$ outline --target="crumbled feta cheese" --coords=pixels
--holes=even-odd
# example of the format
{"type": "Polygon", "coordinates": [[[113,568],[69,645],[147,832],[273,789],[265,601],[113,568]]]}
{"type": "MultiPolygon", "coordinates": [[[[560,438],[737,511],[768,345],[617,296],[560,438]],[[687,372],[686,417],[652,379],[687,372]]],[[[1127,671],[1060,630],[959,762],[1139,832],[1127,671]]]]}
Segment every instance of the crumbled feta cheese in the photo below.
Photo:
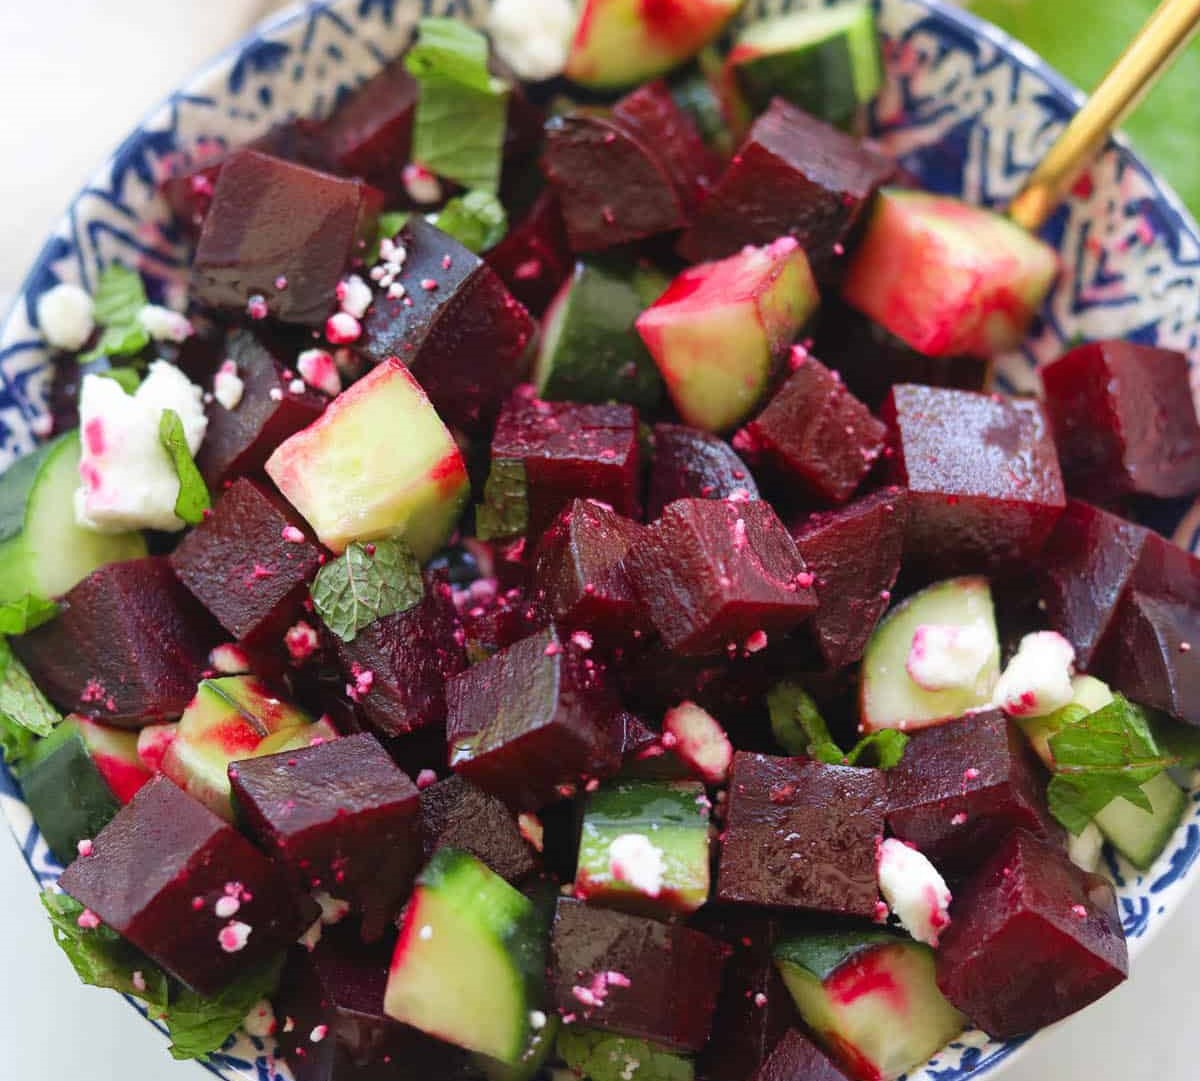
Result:
{"type": "Polygon", "coordinates": [[[494,0],[488,24],[493,45],[499,57],[522,79],[540,81],[560,75],[565,69],[571,40],[575,29],[576,13],[571,0],[494,0]]]}
{"type": "Polygon", "coordinates": [[[365,316],[373,301],[373,293],[369,285],[357,274],[350,274],[338,284],[336,295],[342,310],[360,320],[365,316]]]}
{"type": "Polygon", "coordinates": [[[666,712],[663,722],[664,746],[670,737],[670,746],[700,778],[712,785],[722,785],[727,779],[733,756],[733,748],[727,734],[718,721],[699,706],[691,702],[685,702],[666,712]]]}
{"type": "Polygon", "coordinates": [[[245,948],[252,930],[251,926],[240,921],[232,921],[220,930],[218,937],[218,941],[223,951],[229,953],[238,952],[245,948]]]}
{"type": "Polygon", "coordinates": [[[438,179],[431,171],[416,163],[410,163],[402,169],[402,179],[407,194],[412,201],[420,205],[434,205],[443,199],[443,189],[438,179]]]}
{"type": "Polygon", "coordinates": [[[266,999],[261,999],[253,1005],[245,1017],[242,1027],[249,1036],[261,1039],[268,1037],[275,1032],[276,1020],[271,1003],[266,999]]]}
{"type": "Polygon", "coordinates": [[[138,314],[138,321],[142,327],[154,340],[181,343],[193,335],[194,329],[191,322],[186,316],[159,305],[145,305],[138,314]]]}
{"type": "Polygon", "coordinates": [[[71,351],[77,351],[85,345],[95,329],[93,300],[90,295],[77,284],[61,283],[48,290],[40,296],[37,305],[38,324],[47,343],[53,348],[71,351]]]}
{"type": "Polygon", "coordinates": [[[994,637],[987,621],[978,620],[968,625],[928,624],[918,626],[914,633],[905,668],[913,682],[926,691],[938,691],[973,688],[994,649],[994,637]]]}
{"type": "Polygon", "coordinates": [[[1073,698],[1072,680],[1075,651],[1069,642],[1057,632],[1044,631],[1026,635],[1021,641],[1018,650],[1002,674],[995,690],[994,702],[1012,717],[1034,717],[1047,715],[1070,703],[1073,698]]]}
{"type": "Polygon", "coordinates": [[[879,849],[878,872],[880,892],[903,927],[917,941],[936,947],[939,936],[950,924],[949,909],[952,895],[940,873],[921,852],[894,838],[882,841],[879,849]]]}
{"type": "Polygon", "coordinates": [[[214,647],[209,653],[209,665],[220,674],[227,675],[234,675],[250,673],[251,669],[248,656],[241,648],[234,644],[230,643],[214,647]]]}
{"type": "Polygon", "coordinates": [[[631,833],[620,835],[612,841],[609,847],[609,871],[614,881],[623,882],[649,897],[657,897],[661,894],[664,869],[663,852],[644,834],[631,833]]]}
{"type": "Polygon", "coordinates": [[[301,353],[297,359],[297,369],[305,383],[317,390],[332,396],[337,396],[342,390],[341,376],[334,358],[327,350],[311,349],[301,353]]]}
{"type": "Polygon", "coordinates": [[[1085,871],[1095,872],[1099,869],[1104,841],[1103,835],[1095,822],[1090,822],[1079,836],[1068,834],[1067,853],[1072,862],[1085,871]]]}
{"type": "Polygon", "coordinates": [[[323,923],[320,917],[313,922],[297,941],[297,944],[303,946],[309,954],[316,948],[322,938],[323,930],[323,923]]]}
{"type": "Polygon", "coordinates": [[[202,389],[191,384],[181,371],[168,363],[156,361],[134,395],[127,394],[116,381],[92,374],[84,377],[80,394],[80,423],[83,447],[79,470],[84,485],[76,492],[76,520],[82,527],[107,534],[147,528],[171,532],[181,530],[185,524],[173,513],[179,493],[179,480],[173,463],[160,441],[159,429],[163,409],[171,408],[180,416],[189,450],[194,454],[202,442],[207,428],[202,389]]]}
{"type": "Polygon", "coordinates": [[[358,319],[346,312],[340,311],[329,317],[326,323],[326,337],[332,344],[339,345],[348,344],[358,340],[361,336],[362,330],[361,324],[358,319]]]}
{"type": "Polygon", "coordinates": [[[322,890],[313,894],[314,899],[321,909],[320,922],[325,925],[330,926],[337,925],[349,914],[351,907],[348,902],[334,897],[322,890]]]}
{"type": "Polygon", "coordinates": [[[229,411],[235,410],[242,400],[245,388],[245,384],[239,375],[237,365],[233,360],[227,359],[221,365],[214,378],[213,394],[216,401],[225,409],[229,411]]]}

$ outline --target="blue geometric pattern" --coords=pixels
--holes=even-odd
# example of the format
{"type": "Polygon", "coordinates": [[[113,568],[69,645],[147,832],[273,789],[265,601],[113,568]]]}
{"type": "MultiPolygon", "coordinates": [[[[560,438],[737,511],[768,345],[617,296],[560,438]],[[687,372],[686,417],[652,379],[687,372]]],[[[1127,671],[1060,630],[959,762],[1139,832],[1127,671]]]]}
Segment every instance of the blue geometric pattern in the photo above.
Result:
{"type": "MultiPolygon", "coordinates": [[[[142,272],[155,299],[179,299],[186,288],[187,247],[155,193],[155,181],[173,161],[202,153],[206,146],[239,144],[289,116],[320,116],[407,45],[417,18],[442,14],[480,23],[489,5],[487,0],[311,0],[298,10],[268,23],[228,51],[144,119],[80,193],[33,265],[19,300],[0,327],[0,469],[34,445],[35,421],[44,414],[49,369],[36,324],[36,298],[60,280],[92,285],[99,269],[117,260],[142,272]]],[[[1029,50],[941,0],[879,0],[888,78],[872,117],[875,136],[930,188],[994,207],[1006,203],[1064,125],[1081,96],[1029,50]]],[[[1034,369],[1077,338],[1126,337],[1186,351],[1200,373],[1200,233],[1172,192],[1153,176],[1124,143],[1114,140],[1043,232],[1062,254],[1063,274],[1028,345],[998,365],[998,380],[1008,389],[1035,390],[1034,369]]],[[[1134,956],[1177,907],[1200,856],[1200,783],[1194,776],[1191,814],[1154,868],[1144,875],[1110,854],[1110,869],[1119,891],[1122,917],[1134,956]]],[[[907,1081],[959,1081],[993,1075],[1029,1042],[996,1043],[974,1030],[948,1046],[907,1081]]],[[[0,806],[39,884],[53,883],[61,869],[49,855],[15,786],[0,764],[0,806]]],[[[265,1042],[241,1036],[209,1062],[210,1073],[227,1081],[290,1081],[265,1042]]],[[[1200,506],[1153,524],[1194,549],[1200,539],[1200,506]]],[[[747,0],[742,21],[818,4],[780,0],[747,0]]]]}

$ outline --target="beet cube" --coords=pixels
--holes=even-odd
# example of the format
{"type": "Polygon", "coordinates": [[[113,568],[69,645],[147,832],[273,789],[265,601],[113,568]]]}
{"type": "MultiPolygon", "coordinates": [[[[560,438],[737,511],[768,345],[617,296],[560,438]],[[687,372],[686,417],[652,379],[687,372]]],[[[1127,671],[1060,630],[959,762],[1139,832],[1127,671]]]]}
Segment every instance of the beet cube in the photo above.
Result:
{"type": "Polygon", "coordinates": [[[790,1029],[776,1045],[769,1059],[750,1081],[847,1081],[847,1075],[811,1040],[797,1029],[790,1029]]]}
{"type": "Polygon", "coordinates": [[[798,347],[793,353],[795,368],[791,376],[761,413],[734,437],[733,444],[753,462],[767,463],[813,495],[827,502],[844,503],[853,495],[883,451],[887,429],[844,387],[839,377],[798,347]]]}
{"type": "Polygon", "coordinates": [[[283,872],[224,821],[163,777],[149,782],[94,839],[92,853],[71,863],[59,881],[64,890],[188,987],[210,996],[294,941],[306,926],[283,872]],[[233,917],[216,914],[227,906],[217,904],[229,896],[239,901],[233,917]]]}
{"type": "Polygon", "coordinates": [[[515,814],[501,801],[456,774],[422,790],[420,797],[422,824],[423,854],[426,861],[440,848],[451,847],[469,852],[510,883],[516,883],[538,870],[538,861],[534,848],[522,837],[515,814]]]}
{"type": "Polygon", "coordinates": [[[428,582],[423,600],[412,608],[380,619],[363,629],[351,643],[337,639],[335,646],[342,671],[351,683],[365,670],[374,673],[370,689],[359,697],[359,707],[369,723],[381,736],[394,737],[443,723],[446,714],[445,681],[467,668],[463,631],[458,619],[448,583],[439,577],[428,582]]]}
{"type": "Polygon", "coordinates": [[[413,215],[396,241],[406,254],[397,282],[405,288],[404,297],[391,297],[381,290],[367,315],[357,348],[369,360],[376,363],[397,356],[420,382],[441,417],[450,424],[474,430],[495,418],[509,392],[523,377],[526,349],[535,329],[526,309],[513,297],[492,268],[445,233],[428,224],[421,215],[413,215]]]}
{"type": "Polygon", "coordinates": [[[859,660],[874,629],[890,602],[892,589],[899,574],[908,507],[904,489],[891,488],[872,494],[837,511],[813,515],[792,531],[797,548],[811,574],[819,605],[808,626],[826,665],[834,670],[859,660]]]}
{"type": "Polygon", "coordinates": [[[726,827],[722,841],[716,896],[721,902],[751,904],[873,918],[879,898],[876,877],[876,846],[882,837],[887,803],[887,781],[882,771],[830,765],[806,760],[736,752],[731,769],[726,827]]]}
{"type": "Polygon", "coordinates": [[[790,536],[768,503],[758,501],[738,502],[690,499],[671,504],[625,556],[632,585],[667,647],[680,654],[700,655],[722,651],[731,642],[741,645],[752,634],[786,633],[809,616],[817,605],[809,574],[790,536]]]}
{"type": "Polygon", "coordinates": [[[171,567],[182,582],[244,648],[252,653],[280,651],[287,628],[301,617],[309,583],[319,569],[322,551],[301,517],[281,498],[263,484],[244,478],[236,482],[217,502],[212,514],[186,537],[170,558],[171,567]]]}
{"type": "Polygon", "coordinates": [[[621,765],[617,726],[622,712],[601,671],[573,638],[562,642],[552,628],[526,638],[447,682],[447,733],[450,763],[454,771],[517,809],[533,809],[554,801],[586,778],[609,776],[621,765]]]}
{"type": "Polygon", "coordinates": [[[732,497],[756,500],[760,497],[758,487],[747,466],[726,441],[705,431],[684,425],[661,423],[654,427],[654,450],[646,512],[647,519],[652,521],[660,516],[667,505],[680,499],[695,498],[724,500],[732,497]]]}
{"type": "Polygon", "coordinates": [[[307,388],[297,395],[282,364],[249,331],[237,331],[229,337],[225,354],[235,365],[244,385],[242,401],[231,411],[215,400],[207,406],[208,430],[197,456],[197,464],[210,488],[218,489],[235,477],[259,472],[279,444],[314,421],[323,413],[327,399],[307,388]]]}
{"type": "Polygon", "coordinates": [[[10,641],[42,691],[61,709],[129,728],[180,717],[192,697],[220,633],[205,612],[175,577],[165,557],[152,557],[107,565],[94,572],[66,594],[64,611],[54,620],[10,641]]]}
{"type": "Polygon", "coordinates": [[[1179,719],[1200,726],[1200,608],[1153,597],[1134,591],[1124,597],[1117,612],[1111,648],[1102,667],[1105,675],[1116,689],[1140,704],[1162,710],[1179,719]]]}
{"type": "Polygon", "coordinates": [[[575,261],[570,249],[558,199],[548,189],[540,194],[525,217],[511,229],[501,242],[485,254],[484,258],[516,298],[532,313],[539,316],[546,310],[571,271],[575,261]]]}
{"type": "Polygon", "coordinates": [[[728,948],[720,941],[681,925],[668,925],[644,918],[593,907],[572,899],[559,898],[551,940],[551,1000],[560,1013],[586,1025],[622,1035],[646,1039],[680,1051],[698,1051],[707,1043],[728,948]]]}
{"type": "Polygon", "coordinates": [[[645,528],[592,500],[577,499],[562,511],[545,534],[536,554],[533,582],[538,605],[550,619],[565,628],[583,628],[608,642],[619,642],[648,627],[629,580],[623,561],[630,547],[639,540],[645,528]]]}
{"type": "Polygon", "coordinates": [[[1131,494],[1169,498],[1190,494],[1200,489],[1200,429],[1192,397],[1187,357],[1181,353],[1120,340],[1081,345],[1041,370],[1045,399],[1068,487],[1075,496],[1109,504],[1131,494]]]}
{"type": "Polygon", "coordinates": [[[895,836],[916,846],[945,873],[957,876],[969,871],[996,848],[1005,835],[1019,827],[1046,839],[1061,839],[1062,833],[1045,806],[1045,778],[1022,733],[998,710],[989,710],[947,724],[914,732],[901,762],[888,772],[888,828],[895,836]]]}
{"type": "Polygon", "coordinates": [[[1018,565],[1037,556],[1065,504],[1064,490],[1048,422],[1040,404],[989,395],[904,384],[894,387],[881,413],[889,428],[894,455],[889,462],[894,481],[908,488],[910,509],[905,544],[906,557],[938,568],[941,578],[955,570],[1018,565]]]}
{"type": "Polygon", "coordinates": [[[340,104],[324,127],[329,154],[340,174],[360,177],[394,198],[404,195],[403,169],[410,156],[412,130],[420,87],[401,60],[392,63],[362,85],[340,104]]]}
{"type": "Polygon", "coordinates": [[[252,296],[262,297],[271,315],[286,323],[321,325],[333,308],[335,291],[341,277],[373,233],[382,198],[378,191],[359,181],[339,178],[251,150],[242,150],[231,156],[221,169],[193,262],[193,288],[197,299],[215,308],[243,312],[252,296]]]}
{"type": "Polygon", "coordinates": [[[854,230],[875,193],[894,173],[894,164],[856,140],[777,98],[755,124],[678,247],[681,255],[691,262],[711,261],[732,255],[747,245],[763,245],[787,234],[797,237],[819,279],[837,278],[854,230]]]}
{"type": "Polygon", "coordinates": [[[1074,866],[1063,851],[1019,830],[1012,833],[955,900],[950,927],[942,935],[937,957],[938,985],[947,998],[993,1038],[1006,1039],[1028,1034],[1082,1009],[1125,980],[1128,969],[1127,950],[1111,883],[1074,866]]]}

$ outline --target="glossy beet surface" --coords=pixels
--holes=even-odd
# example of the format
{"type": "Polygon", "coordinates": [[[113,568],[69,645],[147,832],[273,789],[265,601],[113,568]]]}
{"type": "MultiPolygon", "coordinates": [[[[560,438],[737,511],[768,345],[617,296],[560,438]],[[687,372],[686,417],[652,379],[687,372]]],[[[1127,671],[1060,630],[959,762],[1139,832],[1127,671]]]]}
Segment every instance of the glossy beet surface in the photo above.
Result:
{"type": "Polygon", "coordinates": [[[1128,964],[1126,946],[1111,882],[1076,868],[1060,848],[1046,844],[1023,831],[1016,831],[991,856],[952,907],[952,924],[943,934],[937,956],[939,987],[951,1002],[993,1038],[1006,1039],[1024,1035],[1078,1011],[1126,979],[1128,964]]]}
{"type": "Polygon", "coordinates": [[[587,1026],[648,1040],[685,1052],[701,1050],[708,1039],[728,948],[717,940],[678,924],[674,925],[594,907],[573,899],[559,899],[551,939],[551,1001],[559,1013],[587,1026]]]}
{"type": "Polygon", "coordinates": [[[1021,828],[1043,837],[1059,840],[1063,833],[1046,810],[1044,774],[1019,730],[996,709],[914,733],[900,764],[887,772],[889,832],[917,847],[946,874],[960,876],[984,860],[1013,828],[1021,828]]]}
{"type": "Polygon", "coordinates": [[[1083,344],[1041,370],[1047,411],[1052,422],[1065,478],[1072,494],[1101,503],[1111,503],[1132,494],[1166,497],[1184,496],[1200,490],[1200,428],[1193,403],[1186,355],[1130,342],[1112,341],[1083,344]]]}
{"type": "Polygon", "coordinates": [[[679,253],[693,263],[728,257],[748,244],[767,244],[784,235],[795,236],[805,251],[819,280],[839,276],[855,227],[876,190],[895,172],[892,162],[848,136],[778,98],[755,124],[697,217],[696,222],[680,241],[679,253]]]}
{"type": "Polygon", "coordinates": [[[1110,655],[1102,666],[1104,674],[1116,689],[1140,704],[1165,711],[1175,718],[1200,726],[1200,617],[1200,611],[1195,607],[1157,598],[1135,591],[1126,595],[1118,610],[1110,655]]]}
{"type": "Polygon", "coordinates": [[[758,1073],[752,1077],[753,1081],[847,1081],[847,1076],[825,1054],[816,1044],[798,1029],[790,1029],[775,1046],[769,1059],[758,1073]]]}
{"type": "Polygon", "coordinates": [[[784,633],[803,621],[816,607],[811,580],[790,536],[768,503],[758,501],[742,502],[690,499],[671,504],[625,557],[633,587],[667,647],[680,654],[699,655],[723,651],[730,642],[741,645],[754,633],[784,633]]]}
{"type": "Polygon", "coordinates": [[[252,653],[284,651],[284,637],[289,627],[301,618],[309,584],[319,569],[322,551],[301,517],[271,488],[250,479],[241,479],[219,498],[210,516],[186,536],[170,558],[171,568],[187,588],[243,647],[252,653]]]}
{"type": "Polygon", "coordinates": [[[523,219],[515,223],[501,242],[483,256],[515,297],[533,314],[540,316],[546,309],[571,271],[574,261],[569,245],[558,200],[550,191],[542,191],[523,219]]]}
{"type": "Polygon", "coordinates": [[[539,863],[535,850],[521,835],[515,814],[501,801],[459,776],[451,776],[424,789],[420,794],[423,852],[426,862],[440,847],[451,847],[461,849],[474,855],[507,881],[514,883],[527,877],[537,870],[539,863]]]}
{"type": "Polygon", "coordinates": [[[601,672],[578,641],[560,638],[552,629],[536,633],[450,680],[447,685],[449,762],[454,771],[518,809],[533,809],[568,795],[588,778],[613,774],[620,765],[620,751],[613,739],[621,711],[601,672]]]}
{"type": "Polygon", "coordinates": [[[204,995],[214,995],[236,978],[292,943],[304,928],[304,920],[293,899],[284,873],[230,826],[163,777],[145,786],[93,841],[92,855],[78,858],[59,879],[63,889],[182,982],[204,995]],[[215,907],[224,897],[239,899],[234,918],[217,916],[215,907]]]}
{"type": "Polygon", "coordinates": [[[793,351],[793,373],[771,400],[765,409],[734,437],[734,445],[753,462],[767,464],[823,502],[842,503],[850,499],[882,453],[887,430],[829,369],[800,349],[793,351]]]}
{"type": "Polygon", "coordinates": [[[731,770],[726,828],[722,841],[716,896],[721,901],[873,918],[878,900],[876,880],[876,847],[883,834],[887,786],[885,774],[876,770],[826,765],[801,759],[736,752],[731,770]]]}
{"type": "Polygon", "coordinates": [[[454,607],[449,584],[437,576],[427,583],[424,599],[411,609],[384,617],[363,629],[352,642],[335,641],[335,648],[346,681],[353,684],[364,671],[374,673],[369,690],[359,695],[358,706],[370,725],[382,736],[392,737],[443,724],[446,715],[445,680],[463,671],[467,665],[463,633],[454,607]]]}
{"type": "Polygon", "coordinates": [[[389,357],[398,357],[412,372],[445,422],[474,430],[495,417],[508,394],[523,376],[525,351],[535,329],[526,309],[514,298],[490,266],[447,235],[427,223],[420,215],[412,216],[396,240],[407,254],[396,281],[404,287],[404,297],[390,297],[380,289],[364,322],[363,336],[355,346],[367,360],[378,363],[389,357]]]}
{"type": "Polygon", "coordinates": [[[755,500],[759,498],[758,487],[748,467],[726,441],[707,432],[681,424],[659,423],[654,428],[654,452],[651,467],[646,513],[647,520],[654,521],[668,504],[684,498],[726,499],[736,495],[755,500]]]}
{"type": "Polygon", "coordinates": [[[378,938],[398,913],[422,861],[418,790],[371,734],[357,734],[298,750],[233,763],[229,769],[238,824],[266,853],[288,868],[300,890],[320,890],[350,903],[363,917],[363,935],[368,939],[378,938]]]}
{"type": "Polygon", "coordinates": [[[213,307],[243,313],[251,297],[262,297],[270,314],[284,322],[319,326],[332,311],[336,285],[373,233],[383,196],[375,189],[359,181],[338,178],[252,150],[242,150],[231,156],[221,169],[193,262],[193,292],[198,300],[213,307]]]}
{"type": "Polygon", "coordinates": [[[906,537],[906,558],[936,568],[939,578],[964,565],[974,571],[982,566],[1005,567],[1036,557],[1066,502],[1052,435],[1042,407],[1037,402],[906,384],[894,387],[882,410],[893,452],[888,464],[895,483],[908,487],[910,509],[906,537]]]}
{"type": "Polygon", "coordinates": [[[121,726],[136,727],[179,717],[191,699],[220,633],[205,612],[176,578],[164,557],[154,557],[104,566],[74,587],[65,597],[65,609],[57,618],[25,635],[11,639],[12,646],[40,687],[59,708],[121,726]]]}
{"type": "Polygon", "coordinates": [[[208,427],[204,441],[197,455],[197,463],[210,488],[219,490],[224,483],[239,476],[259,473],[278,444],[316,420],[324,410],[328,399],[306,387],[298,395],[292,388],[293,380],[286,373],[283,365],[251,332],[240,330],[231,334],[226,344],[224,356],[233,361],[244,384],[242,399],[234,410],[229,410],[215,400],[207,404],[208,427]]]}
{"type": "Polygon", "coordinates": [[[859,660],[874,628],[891,602],[891,591],[899,574],[908,509],[906,493],[902,489],[890,488],[868,496],[837,511],[813,515],[793,529],[793,537],[809,572],[813,574],[818,606],[808,625],[825,664],[834,670],[859,660]]]}

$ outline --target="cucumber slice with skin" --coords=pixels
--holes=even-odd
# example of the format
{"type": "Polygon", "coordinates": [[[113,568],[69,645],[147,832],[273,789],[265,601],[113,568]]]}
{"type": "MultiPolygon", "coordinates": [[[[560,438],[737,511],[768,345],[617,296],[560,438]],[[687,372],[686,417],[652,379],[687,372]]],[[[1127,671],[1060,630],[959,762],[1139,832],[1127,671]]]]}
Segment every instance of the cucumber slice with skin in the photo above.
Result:
{"type": "Polygon", "coordinates": [[[963,577],[942,581],[916,594],[888,613],[874,632],[864,652],[861,683],[861,713],[864,729],[869,732],[887,728],[910,730],[937,725],[988,706],[1000,671],[1000,649],[989,582],[982,577],[963,577]],[[981,620],[989,627],[994,648],[971,687],[934,691],[923,690],[909,675],[906,667],[915,632],[922,625],[970,626],[981,620]]]}
{"type": "Polygon", "coordinates": [[[775,963],[804,1021],[826,1048],[843,1062],[852,1076],[888,1081],[919,1065],[961,1032],[967,1020],[944,998],[937,986],[933,951],[929,947],[884,931],[847,931],[791,937],[775,946],[775,963]]]}
{"type": "Polygon", "coordinates": [[[469,853],[445,847],[437,852],[420,876],[408,906],[391,966],[384,1002],[385,1014],[432,1036],[512,1065],[520,1061],[528,1048],[532,1029],[531,1014],[541,1000],[546,934],[544,923],[532,902],[469,853]]]}
{"type": "Polygon", "coordinates": [[[0,603],[18,601],[29,595],[46,600],[62,596],[91,572],[108,563],[136,559],[147,555],[145,540],[139,533],[107,535],[80,528],[75,521],[75,493],[80,484],[78,469],[81,455],[79,432],[69,432],[15,463],[0,479],[0,603]]]}
{"type": "Polygon", "coordinates": [[[1109,842],[1139,870],[1147,871],[1165,848],[1178,826],[1187,808],[1187,794],[1164,771],[1140,786],[1154,809],[1149,813],[1122,798],[1115,799],[1095,815],[1094,821],[1109,842]]]}

